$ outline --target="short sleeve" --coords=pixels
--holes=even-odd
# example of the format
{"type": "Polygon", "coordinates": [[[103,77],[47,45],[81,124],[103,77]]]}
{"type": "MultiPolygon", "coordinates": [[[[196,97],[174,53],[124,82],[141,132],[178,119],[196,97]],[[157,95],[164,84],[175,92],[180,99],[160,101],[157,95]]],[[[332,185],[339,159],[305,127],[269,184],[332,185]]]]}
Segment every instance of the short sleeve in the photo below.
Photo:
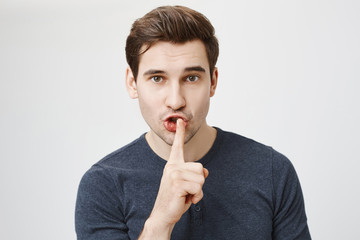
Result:
{"type": "Polygon", "coordinates": [[[273,150],[273,193],[274,207],[273,230],[273,234],[272,232],[273,239],[280,240],[307,240],[311,239],[307,223],[307,219],[305,211],[304,202],[301,186],[295,170],[290,161],[283,155],[273,150]]]}
{"type": "Polygon", "coordinates": [[[79,185],[78,193],[76,202],[75,217],[75,227],[78,240],[122,240],[129,239],[127,232],[128,230],[124,220],[120,198],[120,190],[115,184],[108,171],[105,169],[95,165],[88,171],[84,175],[79,185]]]}

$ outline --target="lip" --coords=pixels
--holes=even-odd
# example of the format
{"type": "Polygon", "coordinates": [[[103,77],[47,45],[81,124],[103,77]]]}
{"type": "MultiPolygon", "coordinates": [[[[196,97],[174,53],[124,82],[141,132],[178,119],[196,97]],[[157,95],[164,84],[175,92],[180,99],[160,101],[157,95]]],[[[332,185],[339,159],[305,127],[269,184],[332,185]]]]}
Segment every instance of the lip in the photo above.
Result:
{"type": "Polygon", "coordinates": [[[176,124],[178,119],[182,119],[184,121],[185,127],[186,128],[188,124],[188,119],[182,115],[174,114],[167,116],[163,122],[163,124],[166,130],[170,132],[176,132],[176,130],[177,124],[176,124]]]}
{"type": "Polygon", "coordinates": [[[187,118],[181,115],[177,115],[173,114],[174,115],[170,115],[164,119],[166,120],[164,121],[171,121],[176,123],[177,119],[182,119],[184,121],[185,125],[187,124],[188,120],[186,119],[187,118]]]}

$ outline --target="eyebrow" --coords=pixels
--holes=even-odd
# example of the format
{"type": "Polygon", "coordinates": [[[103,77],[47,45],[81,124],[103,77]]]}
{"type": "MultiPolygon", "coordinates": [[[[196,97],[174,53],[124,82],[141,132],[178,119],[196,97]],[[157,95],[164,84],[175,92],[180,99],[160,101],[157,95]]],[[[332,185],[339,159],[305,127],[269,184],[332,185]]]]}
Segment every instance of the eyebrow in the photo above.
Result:
{"type": "Polygon", "coordinates": [[[196,66],[192,67],[188,67],[184,69],[184,72],[189,72],[193,71],[202,72],[206,72],[204,68],[200,66],[196,66]]]}
{"type": "MultiPolygon", "coordinates": [[[[194,71],[201,72],[206,72],[204,68],[200,66],[192,66],[194,67],[189,67],[185,68],[183,72],[190,72],[194,71]]],[[[148,75],[165,74],[166,74],[166,72],[162,70],[151,69],[147,71],[143,74],[144,76],[148,75]]]]}
{"type": "Polygon", "coordinates": [[[151,69],[147,71],[143,74],[144,76],[149,75],[161,74],[165,74],[165,71],[159,70],[155,70],[151,69]]]}

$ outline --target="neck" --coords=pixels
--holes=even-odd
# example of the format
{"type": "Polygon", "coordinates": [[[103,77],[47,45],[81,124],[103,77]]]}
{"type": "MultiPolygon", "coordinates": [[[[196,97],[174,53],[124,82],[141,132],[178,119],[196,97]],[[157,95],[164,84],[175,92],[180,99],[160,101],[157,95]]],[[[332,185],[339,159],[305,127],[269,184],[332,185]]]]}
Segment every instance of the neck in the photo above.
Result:
{"type": "MultiPolygon", "coordinates": [[[[184,146],[184,157],[186,162],[192,162],[196,161],[200,159],[209,151],[213,144],[215,140],[217,132],[215,128],[208,126],[205,121],[197,132],[184,146]]],[[[171,147],[152,131],[150,130],[146,135],[146,139],[149,145],[154,152],[159,156],[165,160],[168,160],[171,151],[171,147]]]]}

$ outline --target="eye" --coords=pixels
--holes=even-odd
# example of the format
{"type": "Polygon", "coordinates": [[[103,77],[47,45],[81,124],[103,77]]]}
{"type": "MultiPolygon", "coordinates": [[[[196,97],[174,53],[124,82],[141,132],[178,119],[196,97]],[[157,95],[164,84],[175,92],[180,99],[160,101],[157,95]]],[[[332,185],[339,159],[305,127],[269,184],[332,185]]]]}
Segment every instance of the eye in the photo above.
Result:
{"type": "Polygon", "coordinates": [[[151,77],[151,80],[156,83],[158,83],[162,82],[163,78],[159,76],[155,76],[151,77]]]}
{"type": "Polygon", "coordinates": [[[198,80],[199,78],[200,77],[193,75],[191,75],[187,77],[186,80],[190,82],[194,82],[198,80]]]}

